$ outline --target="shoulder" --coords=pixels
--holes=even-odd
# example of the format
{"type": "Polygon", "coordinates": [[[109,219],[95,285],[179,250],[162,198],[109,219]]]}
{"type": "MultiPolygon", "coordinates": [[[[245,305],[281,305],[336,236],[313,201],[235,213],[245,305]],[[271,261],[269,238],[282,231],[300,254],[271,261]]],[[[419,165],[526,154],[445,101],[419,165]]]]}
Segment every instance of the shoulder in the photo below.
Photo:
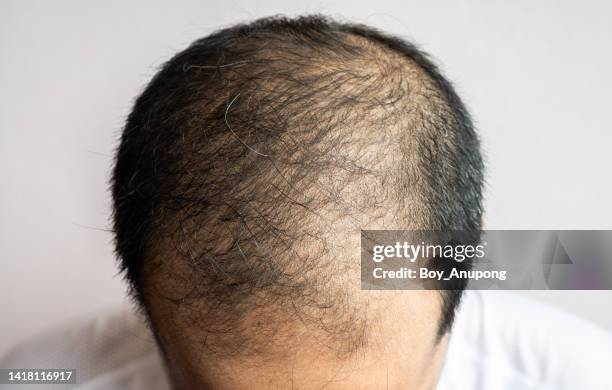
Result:
{"type": "Polygon", "coordinates": [[[607,371],[612,359],[609,354],[612,349],[612,334],[588,322],[563,311],[543,304],[534,302],[515,293],[496,291],[468,291],[459,310],[449,345],[448,357],[440,385],[441,389],[467,388],[472,389],[591,389],[612,388],[612,378],[607,371]]]}
{"type": "Polygon", "coordinates": [[[165,390],[169,388],[159,353],[154,340],[141,317],[135,314],[126,306],[102,313],[94,318],[82,319],[71,324],[53,329],[16,345],[4,356],[0,358],[0,368],[76,368],[77,389],[88,389],[93,390],[111,388],[127,390],[141,388],[165,390]]]}

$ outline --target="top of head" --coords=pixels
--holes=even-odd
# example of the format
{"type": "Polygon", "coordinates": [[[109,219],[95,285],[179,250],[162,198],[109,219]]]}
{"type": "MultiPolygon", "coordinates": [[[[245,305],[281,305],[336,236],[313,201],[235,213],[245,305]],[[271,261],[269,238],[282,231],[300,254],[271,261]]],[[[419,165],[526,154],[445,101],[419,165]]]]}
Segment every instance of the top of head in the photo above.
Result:
{"type": "Polygon", "coordinates": [[[123,133],[113,177],[113,193],[117,252],[134,291],[154,323],[167,320],[179,327],[194,329],[203,345],[223,355],[257,353],[269,348],[269,339],[286,340],[295,336],[293,321],[318,330],[335,350],[347,354],[367,342],[368,302],[359,292],[359,229],[480,229],[482,166],[477,139],[466,111],[451,87],[425,55],[410,44],[367,27],[337,23],[317,16],[293,19],[269,18],[223,30],[197,41],[166,63],[135,103],[123,133]]]}

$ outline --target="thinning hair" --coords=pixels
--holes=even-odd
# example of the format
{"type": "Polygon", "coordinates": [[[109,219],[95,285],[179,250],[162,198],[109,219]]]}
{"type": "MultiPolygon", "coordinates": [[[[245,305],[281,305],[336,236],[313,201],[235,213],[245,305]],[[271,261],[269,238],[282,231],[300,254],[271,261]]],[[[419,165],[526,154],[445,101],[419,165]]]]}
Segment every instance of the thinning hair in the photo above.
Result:
{"type": "MultiPolygon", "coordinates": [[[[347,353],[367,342],[367,321],[359,304],[352,300],[349,284],[360,259],[348,256],[342,243],[347,234],[369,226],[445,230],[480,231],[483,168],[478,139],[465,107],[449,83],[424,53],[408,42],[366,26],[341,23],[317,15],[295,18],[272,17],[224,29],[196,41],[166,63],[137,99],[123,131],[112,178],[116,251],[133,294],[149,313],[152,295],[156,293],[175,305],[185,324],[201,329],[208,347],[224,353],[256,351],[263,340],[277,336],[280,325],[296,317],[325,331],[347,353]]],[[[441,335],[449,329],[464,286],[442,293],[443,314],[439,325],[441,335]]]]}

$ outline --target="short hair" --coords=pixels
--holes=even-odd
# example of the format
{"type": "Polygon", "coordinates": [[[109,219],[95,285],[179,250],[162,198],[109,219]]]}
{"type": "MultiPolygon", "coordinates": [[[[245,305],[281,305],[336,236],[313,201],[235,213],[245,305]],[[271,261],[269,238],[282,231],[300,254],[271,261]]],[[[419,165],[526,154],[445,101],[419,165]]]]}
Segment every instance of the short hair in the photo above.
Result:
{"type": "MultiPolygon", "coordinates": [[[[367,320],[352,306],[345,278],[337,276],[359,259],[345,259],[337,246],[343,229],[359,229],[373,221],[392,221],[404,229],[479,231],[481,226],[483,170],[479,141],[468,112],[454,90],[426,54],[409,42],[367,26],[338,22],[322,16],[305,16],[296,18],[270,17],[226,28],[198,40],[166,62],[137,99],[123,131],[112,176],[113,213],[116,251],[133,296],[147,309],[153,274],[176,272],[165,280],[181,287],[181,296],[167,298],[190,309],[196,324],[210,334],[222,335],[223,340],[240,340],[241,350],[246,340],[274,335],[272,325],[254,327],[244,320],[255,313],[280,313],[312,322],[331,334],[348,334],[341,347],[348,351],[363,343],[367,320]]],[[[456,290],[442,291],[443,313],[439,325],[440,336],[449,330],[465,284],[456,290]]]]}

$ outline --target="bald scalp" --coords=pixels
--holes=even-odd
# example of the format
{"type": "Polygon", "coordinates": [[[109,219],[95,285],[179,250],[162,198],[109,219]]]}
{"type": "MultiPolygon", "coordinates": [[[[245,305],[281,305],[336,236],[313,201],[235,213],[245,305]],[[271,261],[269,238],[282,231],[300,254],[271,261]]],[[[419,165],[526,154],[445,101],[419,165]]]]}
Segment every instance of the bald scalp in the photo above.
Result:
{"type": "MultiPolygon", "coordinates": [[[[421,52],[407,43],[362,26],[340,24],[318,16],[293,19],[269,18],[223,30],[197,41],[168,61],[139,97],[124,130],[113,177],[117,251],[134,294],[155,324],[169,322],[190,340],[221,356],[266,354],[300,336],[296,332],[314,332],[321,342],[340,355],[348,355],[368,344],[369,329],[376,318],[365,296],[359,292],[359,229],[439,229],[476,230],[480,228],[482,168],[477,139],[465,109],[451,87],[421,52]]],[[[447,331],[460,293],[442,293],[440,333],[447,331]]]]}

